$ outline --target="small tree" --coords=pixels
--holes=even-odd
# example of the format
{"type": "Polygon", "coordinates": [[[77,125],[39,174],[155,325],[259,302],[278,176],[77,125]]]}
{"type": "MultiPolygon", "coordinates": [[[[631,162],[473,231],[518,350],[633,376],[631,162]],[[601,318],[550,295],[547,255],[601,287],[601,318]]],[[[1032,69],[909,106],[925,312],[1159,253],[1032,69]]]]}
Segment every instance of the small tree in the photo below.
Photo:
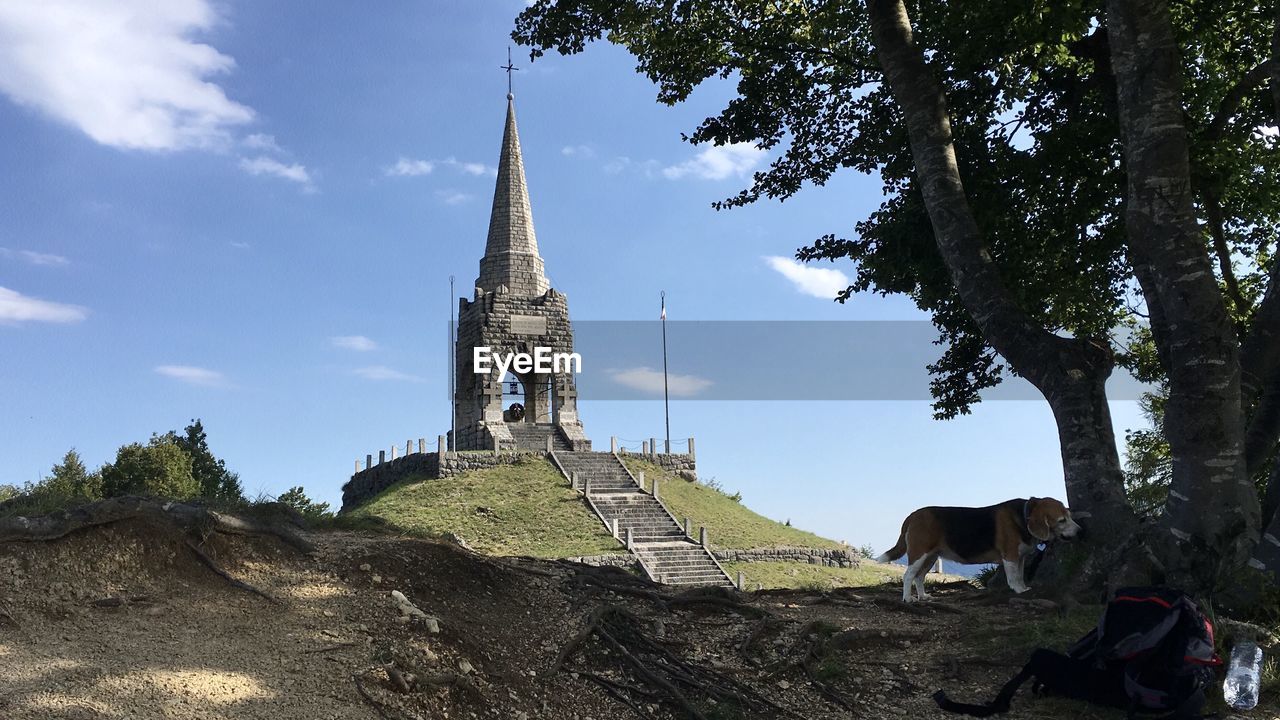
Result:
{"type": "Polygon", "coordinates": [[[36,486],[36,491],[65,499],[80,499],[91,500],[98,499],[102,496],[101,476],[96,472],[90,473],[75,449],[71,448],[64,456],[63,460],[52,467],[50,476],[36,486]]]}
{"type": "Polygon", "coordinates": [[[200,495],[200,487],[192,475],[192,461],[188,453],[166,436],[154,436],[147,445],[135,443],[124,446],[119,449],[114,462],[105,466],[101,471],[103,495],[107,497],[134,494],[180,499],[187,499],[200,495]]]}
{"type": "Polygon", "coordinates": [[[287,505],[298,511],[307,523],[311,524],[331,518],[333,514],[330,510],[330,503],[316,503],[307,496],[301,486],[296,486],[289,489],[277,497],[277,502],[287,505]]]}
{"type": "Polygon", "coordinates": [[[176,445],[186,452],[191,458],[192,475],[200,488],[199,493],[202,497],[232,502],[239,502],[244,500],[242,488],[237,473],[228,470],[223,460],[214,456],[209,447],[207,437],[200,419],[193,419],[181,435],[172,432],[168,435],[176,445]]]}

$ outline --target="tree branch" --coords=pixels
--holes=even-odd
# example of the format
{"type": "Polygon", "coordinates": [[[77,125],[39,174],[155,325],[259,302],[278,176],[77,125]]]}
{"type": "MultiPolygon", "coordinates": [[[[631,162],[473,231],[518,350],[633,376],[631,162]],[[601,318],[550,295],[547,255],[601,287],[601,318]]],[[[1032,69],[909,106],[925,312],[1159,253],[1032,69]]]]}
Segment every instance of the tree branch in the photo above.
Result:
{"type": "MultiPolygon", "coordinates": [[[[1211,143],[1223,138],[1228,124],[1239,108],[1246,96],[1272,77],[1278,65],[1277,58],[1273,57],[1251,69],[1224,97],[1219,106],[1218,111],[1205,132],[1205,138],[1211,143]]],[[[1275,86],[1273,81],[1273,94],[1275,91],[1275,86]]]]}

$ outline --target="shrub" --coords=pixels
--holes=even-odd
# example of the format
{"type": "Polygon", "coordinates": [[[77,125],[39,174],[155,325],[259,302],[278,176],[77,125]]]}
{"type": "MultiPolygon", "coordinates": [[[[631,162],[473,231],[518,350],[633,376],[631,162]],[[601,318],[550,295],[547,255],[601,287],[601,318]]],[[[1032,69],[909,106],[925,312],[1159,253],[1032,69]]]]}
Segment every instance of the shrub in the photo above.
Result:
{"type": "Polygon", "coordinates": [[[200,487],[192,475],[192,461],[190,455],[168,436],[155,436],[146,446],[136,443],[121,447],[118,451],[115,462],[104,466],[101,472],[103,494],[108,497],[133,494],[180,499],[189,499],[200,494],[200,487]]]}
{"type": "Polygon", "coordinates": [[[31,488],[31,492],[44,493],[52,497],[71,501],[82,500],[86,501],[100,499],[102,495],[101,475],[97,472],[89,473],[76,450],[72,448],[64,456],[62,462],[52,467],[50,476],[31,488]]]}
{"type": "Polygon", "coordinates": [[[192,475],[200,489],[199,496],[223,502],[237,504],[245,501],[238,474],[227,469],[225,461],[214,456],[209,447],[207,437],[200,419],[193,419],[181,436],[171,431],[167,437],[191,457],[192,475]]]}
{"type": "Polygon", "coordinates": [[[311,500],[305,493],[302,487],[296,486],[289,489],[276,498],[277,502],[287,505],[298,511],[309,526],[333,520],[334,516],[328,503],[317,503],[311,500]]]}

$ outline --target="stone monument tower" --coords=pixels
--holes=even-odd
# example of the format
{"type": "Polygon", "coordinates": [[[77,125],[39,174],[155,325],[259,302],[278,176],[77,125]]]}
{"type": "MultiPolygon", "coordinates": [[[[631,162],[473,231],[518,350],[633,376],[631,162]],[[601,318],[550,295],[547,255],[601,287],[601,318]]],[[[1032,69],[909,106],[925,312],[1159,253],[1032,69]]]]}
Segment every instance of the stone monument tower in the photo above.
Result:
{"type": "Polygon", "coordinates": [[[590,442],[584,433],[577,411],[576,381],[572,372],[509,372],[519,392],[519,407],[503,408],[504,384],[498,370],[476,373],[473,348],[487,346],[493,354],[533,353],[540,347],[555,353],[573,353],[573,342],[566,297],[552,288],[545,274],[536,239],[517,130],[513,96],[509,92],[505,127],[487,239],[472,299],[460,298],[455,353],[456,379],[454,401],[456,434],[451,443],[453,450],[545,450],[549,437],[555,448],[590,451],[590,442]]]}

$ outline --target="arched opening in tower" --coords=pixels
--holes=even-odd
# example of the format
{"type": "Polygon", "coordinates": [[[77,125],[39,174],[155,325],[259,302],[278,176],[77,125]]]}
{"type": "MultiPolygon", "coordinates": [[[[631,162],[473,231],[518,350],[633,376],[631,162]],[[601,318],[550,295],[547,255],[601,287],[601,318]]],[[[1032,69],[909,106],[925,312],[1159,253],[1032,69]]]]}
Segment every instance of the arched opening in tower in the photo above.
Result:
{"type": "Polygon", "coordinates": [[[509,423],[521,422],[535,424],[547,424],[552,422],[555,415],[554,375],[529,373],[521,374],[509,371],[504,376],[501,383],[503,390],[503,421],[509,423]]]}

